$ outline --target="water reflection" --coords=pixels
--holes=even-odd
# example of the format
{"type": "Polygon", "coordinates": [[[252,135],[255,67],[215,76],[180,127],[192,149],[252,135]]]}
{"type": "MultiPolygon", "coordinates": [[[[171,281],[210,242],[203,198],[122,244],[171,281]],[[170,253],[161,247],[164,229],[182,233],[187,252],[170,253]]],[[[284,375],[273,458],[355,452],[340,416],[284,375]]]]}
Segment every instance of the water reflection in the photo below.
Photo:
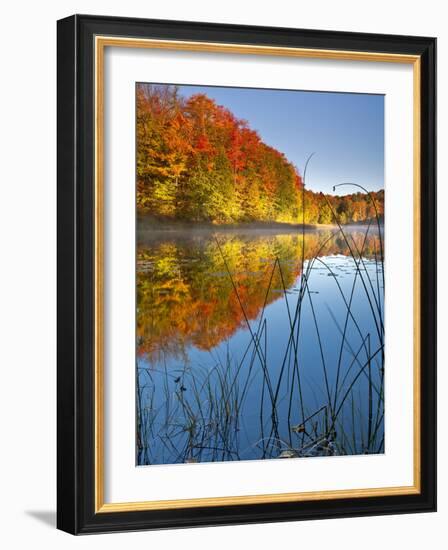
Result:
{"type": "Polygon", "coordinates": [[[137,259],[138,464],[145,464],[339,454],[383,452],[383,278],[381,257],[382,241],[372,226],[351,229],[296,232],[201,230],[174,232],[150,232],[139,237],[137,259]]]}

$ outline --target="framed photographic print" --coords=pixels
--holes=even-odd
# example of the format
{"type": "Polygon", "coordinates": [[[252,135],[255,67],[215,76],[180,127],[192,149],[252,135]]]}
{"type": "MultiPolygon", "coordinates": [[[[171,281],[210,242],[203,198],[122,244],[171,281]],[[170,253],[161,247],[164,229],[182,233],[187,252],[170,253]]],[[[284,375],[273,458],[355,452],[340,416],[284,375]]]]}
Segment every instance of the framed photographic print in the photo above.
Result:
{"type": "Polygon", "coordinates": [[[431,38],[74,15],[58,22],[58,528],[74,534],[143,529],[434,511],[436,499],[435,406],[436,353],[435,38],[431,38]]]}

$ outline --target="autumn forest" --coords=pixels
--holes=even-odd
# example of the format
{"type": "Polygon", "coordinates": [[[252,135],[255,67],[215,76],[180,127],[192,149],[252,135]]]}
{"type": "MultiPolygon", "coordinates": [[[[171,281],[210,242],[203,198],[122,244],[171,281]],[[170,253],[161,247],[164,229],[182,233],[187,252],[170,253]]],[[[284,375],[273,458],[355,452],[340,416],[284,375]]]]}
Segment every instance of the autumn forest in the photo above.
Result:
{"type": "Polygon", "coordinates": [[[139,212],[149,214],[160,220],[179,220],[222,224],[246,222],[273,222],[319,224],[343,224],[363,222],[375,218],[375,206],[382,217],[384,209],[384,190],[369,194],[359,193],[340,196],[318,193],[305,189],[301,173],[281,152],[263,142],[258,133],[245,121],[237,118],[227,109],[203,94],[196,94],[184,99],[176,86],[138,84],[136,122],[137,132],[137,207],[139,212]]]}

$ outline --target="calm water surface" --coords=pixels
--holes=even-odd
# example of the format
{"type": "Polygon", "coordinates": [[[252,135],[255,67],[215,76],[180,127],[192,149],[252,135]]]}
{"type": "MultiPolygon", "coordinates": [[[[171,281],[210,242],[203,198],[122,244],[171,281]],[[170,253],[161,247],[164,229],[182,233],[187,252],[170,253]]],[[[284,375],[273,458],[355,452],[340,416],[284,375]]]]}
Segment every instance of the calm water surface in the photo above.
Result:
{"type": "Polygon", "coordinates": [[[140,232],[137,254],[137,460],[138,465],[378,453],[384,452],[384,363],[382,239],[374,225],[336,230],[295,231],[202,229],[140,232]]]}

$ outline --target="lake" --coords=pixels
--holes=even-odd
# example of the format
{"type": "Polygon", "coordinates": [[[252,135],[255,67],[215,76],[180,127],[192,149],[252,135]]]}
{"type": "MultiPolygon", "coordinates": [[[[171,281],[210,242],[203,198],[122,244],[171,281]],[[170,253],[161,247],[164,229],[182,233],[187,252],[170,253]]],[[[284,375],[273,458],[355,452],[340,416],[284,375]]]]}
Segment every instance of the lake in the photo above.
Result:
{"type": "Polygon", "coordinates": [[[260,459],[277,459],[384,453],[384,288],[382,228],[372,225],[301,230],[296,227],[257,229],[252,228],[192,227],[139,230],[137,252],[137,465],[260,459]]]}

